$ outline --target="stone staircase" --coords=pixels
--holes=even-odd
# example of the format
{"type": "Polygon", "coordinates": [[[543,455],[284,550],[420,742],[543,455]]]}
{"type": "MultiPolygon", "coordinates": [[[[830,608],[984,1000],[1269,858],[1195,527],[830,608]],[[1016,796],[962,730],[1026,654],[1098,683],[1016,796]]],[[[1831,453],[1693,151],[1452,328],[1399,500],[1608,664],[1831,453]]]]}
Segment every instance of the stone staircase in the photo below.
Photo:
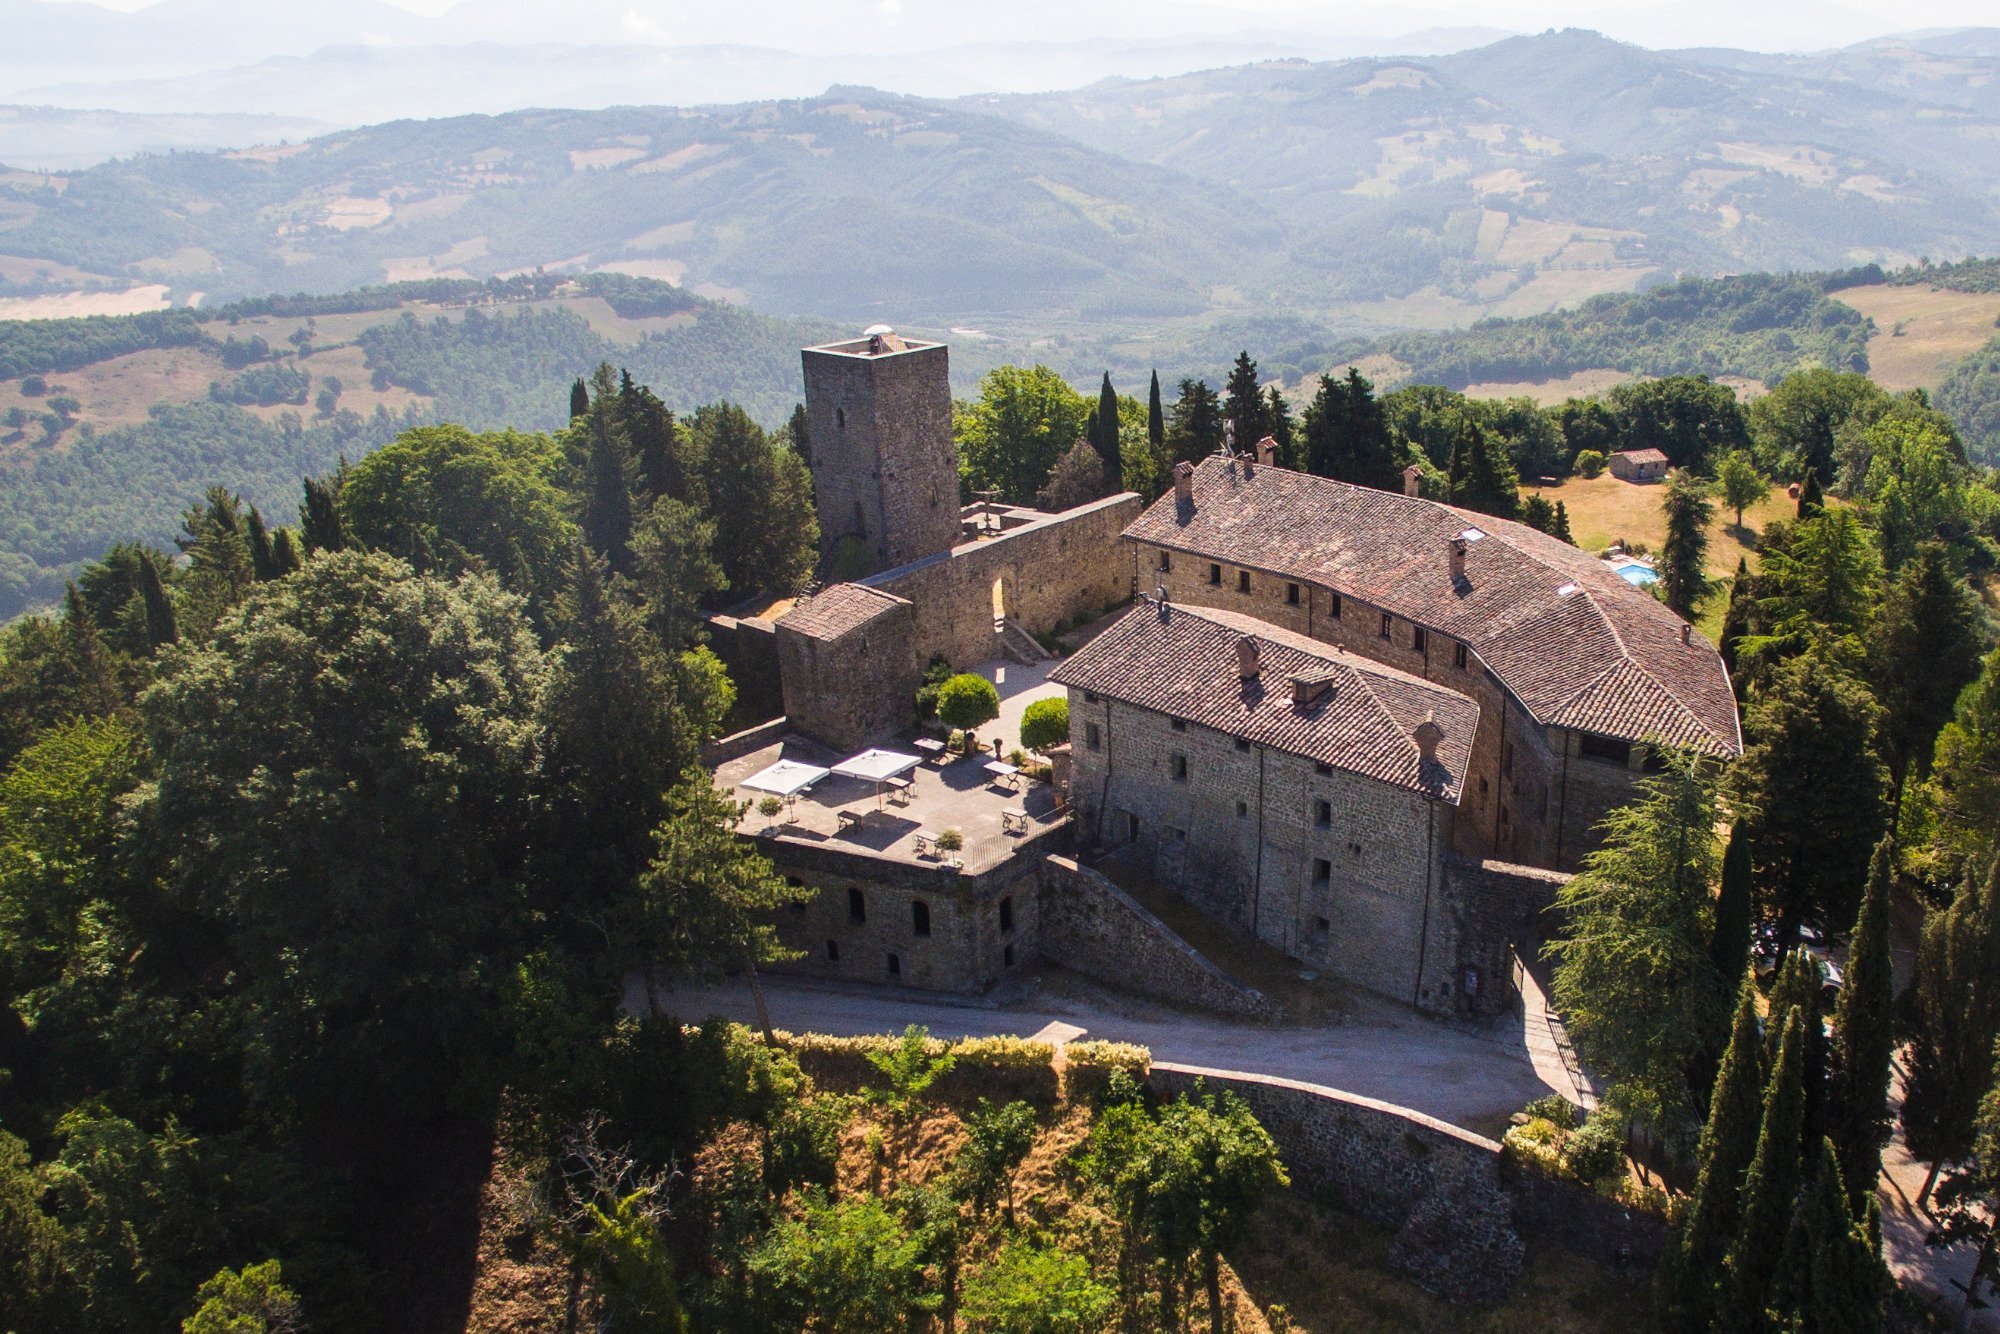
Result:
{"type": "Polygon", "coordinates": [[[1010,619],[996,621],[996,628],[999,632],[1002,648],[1007,657],[1024,665],[1034,665],[1054,657],[1038,641],[1017,622],[1010,619]]]}

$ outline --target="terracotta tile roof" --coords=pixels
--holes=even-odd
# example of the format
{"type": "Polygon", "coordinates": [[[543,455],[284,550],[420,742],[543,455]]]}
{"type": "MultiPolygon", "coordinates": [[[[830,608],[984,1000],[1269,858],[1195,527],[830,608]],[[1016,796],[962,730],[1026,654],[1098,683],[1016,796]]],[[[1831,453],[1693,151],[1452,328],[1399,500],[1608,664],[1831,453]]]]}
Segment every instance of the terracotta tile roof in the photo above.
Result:
{"type": "Polygon", "coordinates": [[[1240,465],[1214,456],[1194,470],[1192,506],[1182,507],[1169,492],[1124,531],[1127,538],[1315,583],[1466,643],[1538,721],[1633,741],[1656,740],[1717,755],[1740,754],[1741,740],[1734,697],[1720,656],[1701,634],[1683,638],[1684,622],[1600,560],[1529,527],[1450,506],[1274,467],[1256,467],[1247,477],[1240,465]],[[1449,550],[1452,539],[1470,534],[1463,581],[1450,576],[1449,550]]]}
{"type": "Polygon", "coordinates": [[[1240,613],[1145,600],[1055,668],[1049,679],[1070,688],[1086,690],[1407,789],[1456,802],[1462,787],[1480,710],[1470,698],[1240,613]],[[1310,706],[1295,705],[1289,677],[1318,674],[1330,679],[1331,693],[1310,706]],[[1248,690],[1239,675],[1238,642],[1247,635],[1257,641],[1261,674],[1248,690]],[[1428,717],[1443,730],[1435,759],[1425,764],[1413,734],[1428,717]]]}
{"type": "Polygon", "coordinates": [[[854,583],[843,583],[834,585],[798,603],[777,622],[777,626],[817,639],[832,639],[855,629],[900,605],[908,605],[908,600],[854,583]]]}
{"type": "Polygon", "coordinates": [[[1655,448],[1646,448],[1637,450],[1617,451],[1611,457],[1622,457],[1632,462],[1644,464],[1663,464],[1669,462],[1668,456],[1662,451],[1655,448]]]}

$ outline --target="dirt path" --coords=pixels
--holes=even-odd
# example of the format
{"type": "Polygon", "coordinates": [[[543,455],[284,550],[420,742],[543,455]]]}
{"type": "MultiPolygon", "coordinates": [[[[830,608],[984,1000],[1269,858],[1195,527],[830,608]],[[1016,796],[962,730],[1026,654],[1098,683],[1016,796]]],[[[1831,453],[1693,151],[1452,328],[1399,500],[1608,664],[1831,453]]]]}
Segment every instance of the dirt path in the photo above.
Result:
{"type": "MultiPolygon", "coordinates": [[[[1266,1026],[1168,1010],[1057,979],[1030,985],[1018,997],[996,1004],[973,1004],[934,994],[836,985],[779,978],[764,981],[772,1019],[777,1027],[845,1035],[897,1031],[914,1022],[941,1036],[1033,1035],[1056,1023],[1098,1039],[1144,1043],[1160,1061],[1266,1074],[1318,1083],[1394,1103],[1488,1135],[1497,1135],[1511,1113],[1557,1086],[1572,1094],[1544,1020],[1531,1024],[1515,1019],[1489,1029],[1436,1022],[1388,1004],[1361,1000],[1340,1024],[1316,1027],[1266,1026]]],[[[690,1021],[711,1014],[746,1023],[754,1016],[747,984],[733,982],[665,996],[662,1007],[690,1021]]]]}

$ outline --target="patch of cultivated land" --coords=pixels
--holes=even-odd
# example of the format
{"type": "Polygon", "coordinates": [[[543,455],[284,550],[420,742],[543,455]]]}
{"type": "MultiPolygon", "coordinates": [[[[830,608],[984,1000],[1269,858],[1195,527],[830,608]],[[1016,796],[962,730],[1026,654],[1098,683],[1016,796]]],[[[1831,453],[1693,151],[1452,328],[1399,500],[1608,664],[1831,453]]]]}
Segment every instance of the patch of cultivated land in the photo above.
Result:
{"type": "Polygon", "coordinates": [[[1572,397],[1587,397],[1601,394],[1636,377],[1625,371],[1607,368],[1581,370],[1561,378],[1531,382],[1486,382],[1469,386],[1463,391],[1467,397],[1503,399],[1526,395],[1542,406],[1556,405],[1572,397]]]}
{"type": "Polygon", "coordinates": [[[1873,318],[1878,328],[1867,344],[1871,377],[1885,389],[1934,388],[1943,380],[1947,363],[1970,354],[2000,333],[2000,293],[1969,293],[1932,288],[1883,284],[1842,290],[1833,297],[1873,318]]]}
{"type": "Polygon", "coordinates": [[[0,320],[27,320],[130,315],[168,308],[171,304],[169,287],[163,284],[148,284],[117,291],[78,291],[40,296],[0,298],[0,320]]]}

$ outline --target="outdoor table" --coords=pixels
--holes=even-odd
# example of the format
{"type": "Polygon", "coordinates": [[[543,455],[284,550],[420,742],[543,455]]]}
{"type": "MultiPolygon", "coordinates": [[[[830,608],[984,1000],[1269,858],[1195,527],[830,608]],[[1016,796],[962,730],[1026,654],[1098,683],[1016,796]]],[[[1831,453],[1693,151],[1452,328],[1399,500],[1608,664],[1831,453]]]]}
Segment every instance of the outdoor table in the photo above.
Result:
{"type": "Polygon", "coordinates": [[[890,799],[900,805],[908,805],[913,785],[910,779],[896,778],[891,778],[884,780],[890,799]]]}
{"type": "Polygon", "coordinates": [[[837,813],[837,822],[839,829],[843,831],[857,827],[863,822],[863,815],[854,811],[842,810],[837,813]]]}
{"type": "Polygon", "coordinates": [[[995,781],[1006,784],[1018,791],[1019,785],[1020,771],[1018,767],[1003,761],[996,760],[988,762],[983,766],[984,770],[995,775],[995,781]]]}
{"type": "Polygon", "coordinates": [[[935,832],[928,830],[918,830],[912,835],[914,850],[918,856],[928,856],[933,853],[937,836],[935,832]]]}
{"type": "Polygon", "coordinates": [[[914,747],[922,752],[927,760],[937,760],[942,758],[945,750],[945,743],[939,739],[924,737],[914,740],[914,747]]]}
{"type": "Polygon", "coordinates": [[[1028,816],[1025,810],[1008,809],[1002,812],[1003,824],[1003,832],[1009,834],[1025,834],[1028,829],[1028,816]]]}

